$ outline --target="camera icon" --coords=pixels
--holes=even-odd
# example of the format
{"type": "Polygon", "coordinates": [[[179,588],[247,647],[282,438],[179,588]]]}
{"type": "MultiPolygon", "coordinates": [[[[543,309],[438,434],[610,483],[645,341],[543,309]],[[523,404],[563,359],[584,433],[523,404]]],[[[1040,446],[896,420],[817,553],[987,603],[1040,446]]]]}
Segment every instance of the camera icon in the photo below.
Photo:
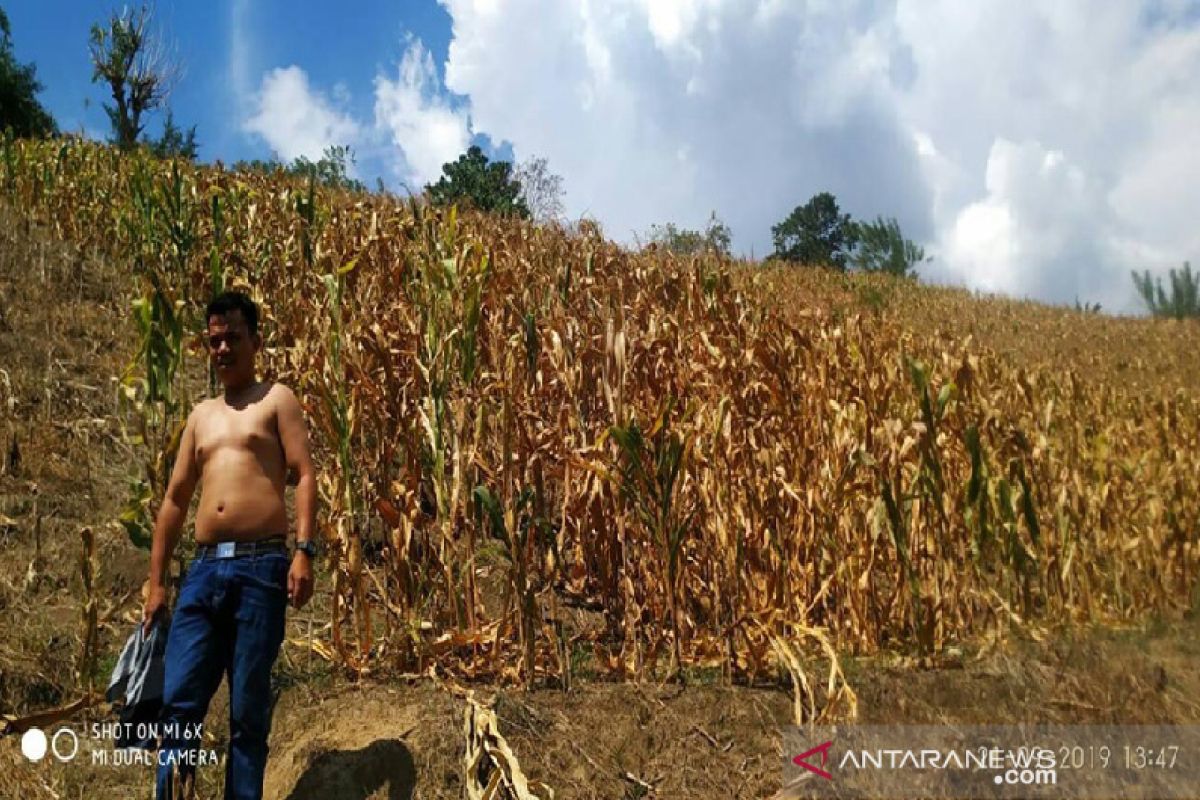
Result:
{"type": "Polygon", "coordinates": [[[60,763],[65,763],[74,759],[78,753],[79,747],[79,737],[71,728],[64,726],[54,732],[53,736],[48,739],[45,732],[36,727],[31,728],[22,735],[21,742],[21,752],[31,762],[39,762],[45,757],[48,749],[60,763]]]}

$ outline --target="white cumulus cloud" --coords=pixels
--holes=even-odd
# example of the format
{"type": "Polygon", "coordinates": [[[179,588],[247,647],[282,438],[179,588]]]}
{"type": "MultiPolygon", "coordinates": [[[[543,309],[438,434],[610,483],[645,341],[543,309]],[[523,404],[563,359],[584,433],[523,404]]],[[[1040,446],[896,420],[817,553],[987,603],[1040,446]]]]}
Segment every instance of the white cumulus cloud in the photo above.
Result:
{"type": "Polygon", "coordinates": [[[894,17],[912,54],[915,80],[892,100],[905,123],[922,135],[935,155],[922,157],[924,175],[934,191],[935,261],[927,271],[931,277],[985,289],[1055,301],[1101,301],[1106,309],[1131,312],[1139,308],[1128,272],[1147,268],[1160,273],[1197,253],[1200,239],[1186,209],[1200,207],[1200,157],[1191,143],[1200,115],[1200,100],[1192,88],[1200,73],[1200,4],[1150,0],[1105,4],[1066,0],[1050,4],[1016,6],[995,0],[960,3],[950,0],[898,0],[894,17]]]}
{"type": "MultiPolygon", "coordinates": [[[[374,120],[360,121],[341,111],[350,89],[335,88],[333,101],[312,88],[297,66],[266,72],[246,129],[261,136],[284,157],[318,155],[327,144],[362,144],[413,191],[432,179],[480,133],[510,145],[518,161],[541,155],[564,180],[567,214],[594,216],[611,237],[627,242],[661,221],[700,229],[713,209],[733,228],[735,251],[762,256],[771,250],[770,227],[818,192],[830,190],[854,217],[896,216],[905,232],[935,257],[920,269],[927,278],[1051,301],[1101,301],[1107,310],[1137,311],[1129,270],[1148,268],[1160,274],[1188,258],[1200,258],[1200,149],[1194,145],[1200,121],[1200,0],[1056,0],[1050,4],[987,0],[438,0],[453,20],[444,83],[429,51],[410,37],[397,71],[374,78],[374,120]]],[[[235,42],[231,61],[244,72],[246,44],[235,42]]]]}
{"type": "Polygon", "coordinates": [[[414,191],[439,176],[443,164],[454,160],[467,149],[471,136],[466,113],[454,109],[442,91],[435,66],[431,56],[418,39],[410,42],[403,56],[394,80],[379,74],[375,80],[375,120],[377,128],[395,149],[390,160],[395,173],[414,191]]]}
{"type": "Polygon", "coordinates": [[[439,0],[454,20],[445,86],[469,100],[471,123],[495,141],[510,141],[518,158],[542,154],[565,179],[568,212],[594,214],[618,240],[664,219],[699,228],[713,208],[733,226],[736,248],[761,254],[770,247],[770,226],[818,191],[829,190],[854,216],[896,215],[908,235],[926,244],[936,259],[922,270],[931,278],[1054,301],[1101,300],[1109,310],[1136,309],[1129,269],[1164,271],[1200,250],[1194,210],[1200,206],[1200,150],[1191,144],[1200,126],[1200,4],[1186,0],[1137,0],[1103,4],[1082,0],[1020,5],[1003,0],[810,0],[801,3],[778,0],[439,0]]]}
{"type": "Polygon", "coordinates": [[[750,3],[727,0],[616,0],[612,2],[507,0],[501,13],[481,14],[476,0],[442,0],[454,21],[445,80],[450,91],[469,96],[473,125],[496,140],[509,140],[518,159],[541,154],[564,178],[568,211],[595,215],[614,238],[627,241],[653,223],[668,221],[701,228],[713,209],[732,226],[738,247],[762,256],[770,244],[770,226],[818,191],[833,191],[846,209],[869,216],[887,211],[897,216],[906,230],[921,238],[931,233],[930,196],[918,162],[915,142],[889,101],[908,63],[894,22],[862,2],[750,3]]]}
{"type": "Polygon", "coordinates": [[[244,131],[259,135],[287,163],[301,156],[314,160],[319,158],[328,146],[355,145],[360,140],[361,126],[349,114],[339,111],[327,97],[310,86],[307,75],[300,67],[294,65],[268,71],[262,78],[261,87],[254,100],[254,110],[243,126],[244,131]]]}
{"type": "Polygon", "coordinates": [[[1080,167],[1067,161],[1063,153],[1046,149],[1036,142],[1015,143],[999,138],[990,149],[985,172],[986,196],[963,207],[940,239],[941,269],[982,289],[1032,297],[1084,297],[1107,304],[1120,303],[1121,294],[1106,294],[1106,287],[1119,285],[1123,294],[1128,274],[1118,274],[1109,256],[1112,221],[1102,194],[1080,167]]]}

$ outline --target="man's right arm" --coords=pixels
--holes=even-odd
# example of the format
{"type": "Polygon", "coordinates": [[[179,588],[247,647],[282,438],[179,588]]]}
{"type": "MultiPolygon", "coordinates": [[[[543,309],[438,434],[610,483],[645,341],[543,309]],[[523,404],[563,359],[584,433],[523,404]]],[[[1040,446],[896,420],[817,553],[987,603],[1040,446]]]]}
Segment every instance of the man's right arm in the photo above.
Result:
{"type": "Polygon", "coordinates": [[[149,592],[144,606],[143,621],[144,630],[148,631],[153,619],[165,612],[167,567],[185,521],[189,505],[199,478],[200,473],[195,451],[195,432],[196,410],[193,410],[186,423],[180,442],[172,474],[156,519],[152,540],[148,586],[149,592]]]}

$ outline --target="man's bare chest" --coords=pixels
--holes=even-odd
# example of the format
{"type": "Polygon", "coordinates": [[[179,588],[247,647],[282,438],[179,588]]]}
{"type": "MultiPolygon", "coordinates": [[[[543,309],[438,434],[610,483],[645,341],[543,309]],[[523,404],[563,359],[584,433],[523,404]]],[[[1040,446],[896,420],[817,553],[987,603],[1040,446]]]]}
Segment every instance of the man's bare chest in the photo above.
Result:
{"type": "Polygon", "coordinates": [[[196,456],[201,465],[212,458],[224,455],[246,454],[261,457],[273,457],[283,454],[275,415],[270,408],[258,408],[234,409],[217,407],[207,412],[198,422],[196,433],[196,456]]]}

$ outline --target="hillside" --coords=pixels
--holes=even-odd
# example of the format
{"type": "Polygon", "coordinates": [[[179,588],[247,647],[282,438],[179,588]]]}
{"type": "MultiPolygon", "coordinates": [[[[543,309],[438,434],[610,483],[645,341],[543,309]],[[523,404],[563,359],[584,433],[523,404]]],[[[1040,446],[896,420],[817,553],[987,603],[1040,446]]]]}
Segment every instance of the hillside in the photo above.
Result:
{"type": "MultiPolygon", "coordinates": [[[[146,557],[116,520],[129,505],[131,477],[153,485],[172,416],[208,391],[192,308],[217,284],[248,286],[267,310],[266,374],[296,386],[307,406],[321,461],[324,533],[338,557],[312,609],[293,618],[280,676],[271,785],[279,796],[323,796],[350,772],[366,787],[357,796],[403,796],[401,771],[428,797],[460,796],[464,688],[494,699],[501,728],[528,774],[570,797],[692,797],[762,797],[778,787],[777,730],[793,719],[796,679],[776,654],[790,652],[834,691],[800,704],[809,717],[908,720],[1196,721],[1194,651],[1200,458],[1200,325],[1113,318],[878,279],[625,253],[588,228],[574,235],[449,214],[386,198],[329,194],[264,178],[138,162],[95,147],[6,144],[0,255],[0,403],[6,457],[0,471],[1,608],[19,622],[0,642],[0,711],[14,717],[72,701],[107,672],[137,606],[146,557]],[[665,519],[695,523],[657,530],[631,508],[656,488],[629,476],[635,463],[654,464],[674,440],[686,446],[665,519]],[[469,501],[474,486],[490,486],[513,519],[545,533],[514,548],[485,525],[469,501]],[[82,527],[95,533],[97,638],[90,651],[79,560],[82,527]],[[134,360],[139,336],[128,309],[142,297],[150,336],[179,358],[177,378],[164,362],[134,360]],[[151,369],[171,393],[156,397],[134,380],[151,369]],[[183,308],[177,330],[153,309],[183,308]],[[511,596],[530,599],[535,612],[525,619],[511,596]],[[641,447],[619,445],[622,438],[638,426],[641,447]],[[523,487],[536,498],[528,508],[514,504],[523,487]]],[[[1,751],[23,796],[98,796],[96,788],[142,786],[132,771],[25,764],[7,736],[1,751]]],[[[147,506],[126,515],[134,532],[147,506]]]]}
{"type": "Polygon", "coordinates": [[[942,349],[969,339],[973,351],[995,354],[1012,366],[1023,366],[1033,372],[1073,370],[1089,380],[1118,386],[1134,384],[1168,394],[1179,388],[1191,395],[1200,390],[1200,355],[1196,351],[1200,327],[1193,321],[1110,315],[951,288],[896,280],[887,275],[833,274],[817,270],[796,271],[788,268],[745,269],[746,286],[757,285],[764,294],[775,299],[793,297],[799,302],[784,304],[801,311],[814,305],[829,313],[858,313],[893,317],[915,337],[942,349]]]}

